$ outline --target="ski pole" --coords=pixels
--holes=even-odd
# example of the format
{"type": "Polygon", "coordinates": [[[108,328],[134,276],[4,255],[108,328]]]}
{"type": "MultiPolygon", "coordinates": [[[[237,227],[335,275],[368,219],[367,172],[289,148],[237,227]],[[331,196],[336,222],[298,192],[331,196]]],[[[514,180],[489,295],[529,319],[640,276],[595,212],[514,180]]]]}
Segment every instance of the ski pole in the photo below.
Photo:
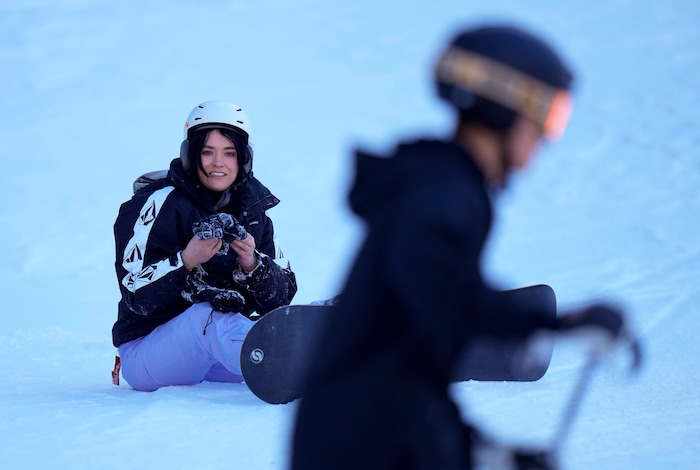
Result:
{"type": "Polygon", "coordinates": [[[591,354],[582,368],[577,382],[574,388],[570,399],[563,412],[558,431],[555,435],[552,445],[552,450],[557,451],[560,447],[570,432],[574,422],[577,416],[580,411],[583,398],[590,384],[593,373],[599,362],[597,355],[591,354]]]}

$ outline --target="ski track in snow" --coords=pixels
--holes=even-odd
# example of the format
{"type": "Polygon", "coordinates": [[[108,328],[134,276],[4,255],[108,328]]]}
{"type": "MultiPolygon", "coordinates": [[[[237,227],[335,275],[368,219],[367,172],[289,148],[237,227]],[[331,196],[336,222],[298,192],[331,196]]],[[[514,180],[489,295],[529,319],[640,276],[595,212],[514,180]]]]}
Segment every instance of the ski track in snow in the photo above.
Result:
{"type": "MultiPolygon", "coordinates": [[[[543,147],[540,157],[497,198],[499,213],[484,264],[493,282],[506,288],[538,283],[553,285],[562,309],[575,308],[593,299],[617,301],[626,308],[645,348],[646,360],[638,376],[629,375],[627,355],[620,353],[599,365],[561,454],[566,469],[700,469],[700,370],[696,363],[700,353],[700,143],[700,3],[688,1],[615,0],[598,4],[576,0],[570,2],[494,0],[485,8],[452,0],[403,4],[362,0],[343,5],[313,0],[294,2],[142,2],[7,0],[0,4],[0,55],[3,114],[0,118],[0,180],[3,265],[0,281],[4,315],[0,335],[0,468],[206,468],[286,469],[295,405],[267,406],[241,385],[203,384],[142,393],[111,385],[109,372],[115,358],[109,335],[119,294],[113,272],[112,226],[119,204],[130,196],[131,181],[141,173],[166,167],[179,148],[182,122],[194,104],[210,99],[230,99],[244,106],[254,120],[255,172],[283,202],[271,212],[282,248],[299,277],[298,304],[335,295],[363,231],[345,205],[354,146],[385,151],[395,140],[418,133],[445,135],[450,116],[435,100],[427,78],[431,62],[456,25],[492,18],[512,19],[551,38],[573,65],[577,78],[575,113],[563,141],[543,147]]],[[[535,383],[459,383],[451,389],[464,414],[504,441],[543,446],[552,441],[586,355],[580,345],[559,340],[547,376],[535,383]]]]}

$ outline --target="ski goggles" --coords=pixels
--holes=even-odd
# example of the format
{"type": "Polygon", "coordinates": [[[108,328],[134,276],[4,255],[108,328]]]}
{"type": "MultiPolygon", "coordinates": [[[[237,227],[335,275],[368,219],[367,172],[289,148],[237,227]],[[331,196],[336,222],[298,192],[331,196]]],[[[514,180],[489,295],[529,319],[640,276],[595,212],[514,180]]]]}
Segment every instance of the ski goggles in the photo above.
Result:
{"type": "Polygon", "coordinates": [[[490,100],[532,120],[538,125],[547,139],[555,140],[562,136],[567,126],[573,105],[570,93],[566,90],[553,87],[542,82],[511,67],[475,53],[451,47],[439,58],[436,68],[436,77],[438,81],[458,87],[490,100]]]}

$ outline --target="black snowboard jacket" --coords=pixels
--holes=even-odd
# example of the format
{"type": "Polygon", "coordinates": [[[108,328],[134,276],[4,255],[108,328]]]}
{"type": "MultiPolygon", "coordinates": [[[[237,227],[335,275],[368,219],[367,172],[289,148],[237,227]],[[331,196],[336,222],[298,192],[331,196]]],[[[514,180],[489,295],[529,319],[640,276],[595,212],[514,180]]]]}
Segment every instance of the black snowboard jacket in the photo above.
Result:
{"type": "Polygon", "coordinates": [[[188,273],[181,258],[181,253],[193,236],[192,224],[206,216],[216,213],[228,213],[234,216],[255,239],[257,251],[261,254],[261,266],[248,275],[241,271],[234,250],[223,256],[216,255],[202,266],[207,274],[204,281],[212,286],[236,290],[242,294],[246,301],[247,314],[253,311],[263,315],[273,309],[290,303],[297,289],[295,276],[288,264],[277,265],[273,223],[265,212],[278,204],[279,200],[255,178],[251,178],[241,187],[231,192],[231,199],[222,207],[214,208],[220,201],[221,193],[214,193],[195,183],[184,171],[179,159],[174,159],[171,164],[166,178],[154,182],[136,192],[132,198],[121,206],[114,227],[116,255],[115,266],[121,297],[118,307],[118,318],[112,329],[113,343],[117,346],[146,335],[158,326],[180,314],[192,304],[181,297],[188,273]]]}
{"type": "Polygon", "coordinates": [[[336,314],[330,317],[316,354],[298,412],[294,442],[293,469],[339,468],[426,469],[469,468],[469,428],[462,423],[459,412],[448,395],[451,372],[463,347],[482,335],[498,338],[523,338],[539,327],[554,327],[543,312],[524,312],[522,306],[508,304],[484,281],[480,268],[482,253],[492,222],[492,207],[484,178],[464,149],[448,142],[423,140],[399,146],[392,158],[380,158],[359,151],[356,156],[356,178],[350,193],[350,207],[366,222],[366,237],[347,279],[336,314]]]}

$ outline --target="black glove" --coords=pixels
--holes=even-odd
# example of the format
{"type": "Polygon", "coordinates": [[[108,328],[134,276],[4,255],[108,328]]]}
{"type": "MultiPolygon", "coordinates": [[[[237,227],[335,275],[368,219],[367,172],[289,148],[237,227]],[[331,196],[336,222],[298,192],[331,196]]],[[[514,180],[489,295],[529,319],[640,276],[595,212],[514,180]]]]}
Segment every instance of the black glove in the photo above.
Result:
{"type": "Polygon", "coordinates": [[[579,311],[561,316],[558,320],[557,331],[582,338],[588,341],[593,353],[600,354],[611,351],[623,343],[628,343],[631,347],[633,355],[633,367],[637,368],[641,362],[641,350],[638,340],[630,334],[623,311],[614,307],[603,304],[595,304],[579,311]]]}
{"type": "Polygon", "coordinates": [[[205,240],[215,238],[223,241],[222,246],[216,255],[223,255],[228,254],[229,244],[235,240],[241,240],[246,238],[247,234],[245,228],[232,215],[225,213],[217,213],[206,217],[193,224],[193,232],[196,237],[201,240],[205,240]]]}
{"type": "Polygon", "coordinates": [[[607,334],[613,342],[620,336],[624,326],[624,317],[622,311],[610,306],[602,304],[598,304],[586,308],[577,312],[568,314],[559,318],[558,323],[558,330],[563,332],[586,328],[595,329],[607,334]]]}
{"type": "Polygon", "coordinates": [[[209,302],[215,310],[225,313],[247,313],[249,310],[246,305],[244,297],[238,291],[213,287],[205,283],[202,279],[202,274],[199,267],[188,274],[185,288],[181,292],[181,296],[188,301],[193,303],[204,302],[209,302]]]}

